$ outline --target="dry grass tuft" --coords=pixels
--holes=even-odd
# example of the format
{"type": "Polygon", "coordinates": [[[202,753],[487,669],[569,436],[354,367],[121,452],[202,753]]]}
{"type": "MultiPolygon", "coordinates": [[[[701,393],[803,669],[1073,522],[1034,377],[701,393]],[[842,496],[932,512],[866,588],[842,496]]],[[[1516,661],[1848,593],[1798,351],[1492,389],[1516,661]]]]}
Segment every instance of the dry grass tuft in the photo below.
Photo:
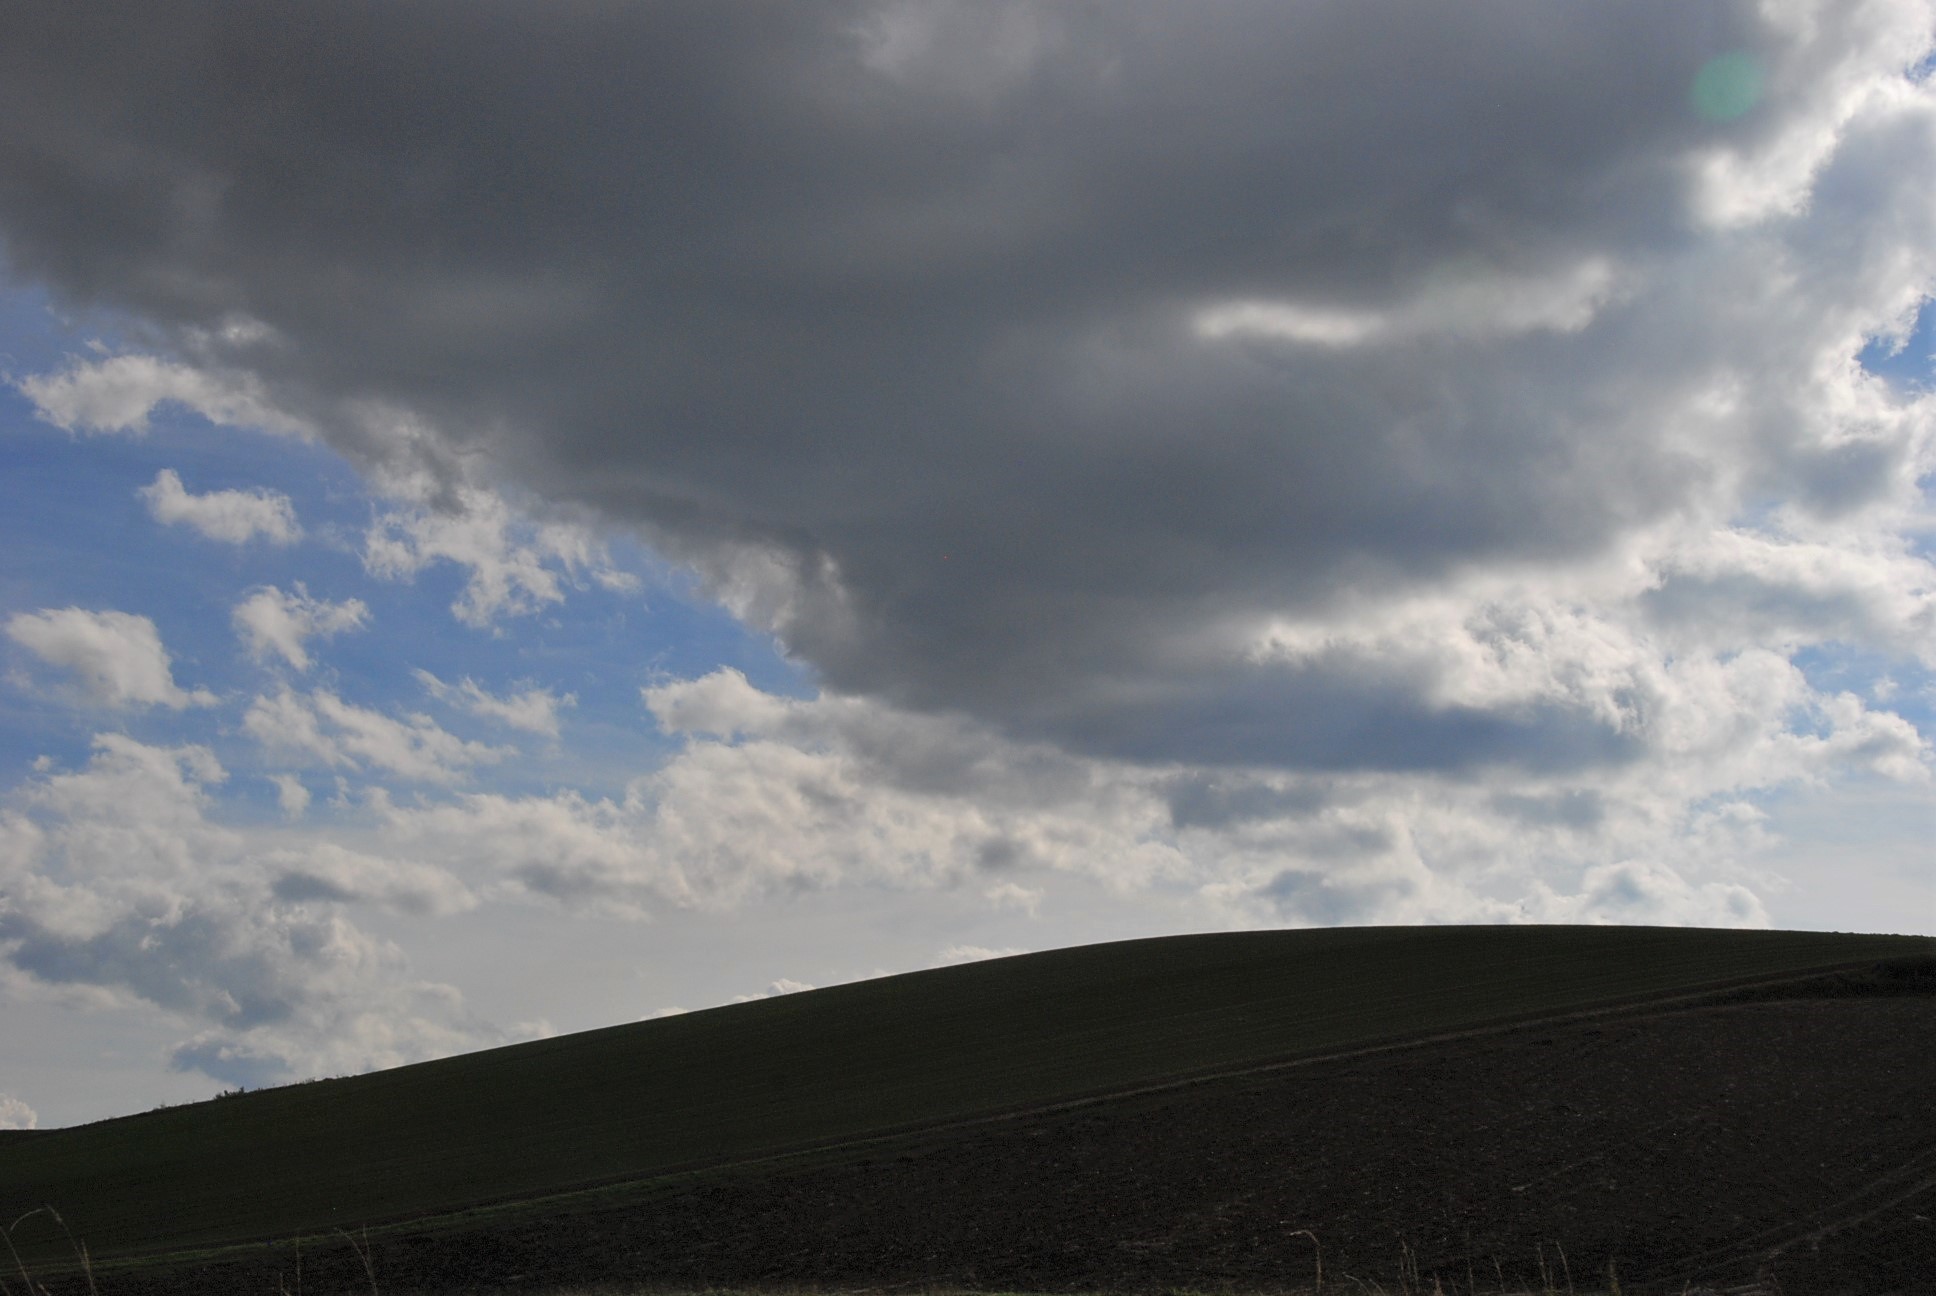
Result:
{"type": "MultiPolygon", "coordinates": [[[[76,1239],[59,1212],[49,1205],[43,1205],[20,1216],[0,1232],[19,1278],[26,1296],[51,1296],[46,1287],[34,1279],[13,1243],[13,1232],[23,1222],[38,1215],[45,1214],[58,1223],[68,1238],[85,1276],[90,1296],[98,1296],[90,1258],[84,1243],[76,1239]]],[[[0,1296],[12,1296],[12,1288],[0,1277],[0,1296]]]]}

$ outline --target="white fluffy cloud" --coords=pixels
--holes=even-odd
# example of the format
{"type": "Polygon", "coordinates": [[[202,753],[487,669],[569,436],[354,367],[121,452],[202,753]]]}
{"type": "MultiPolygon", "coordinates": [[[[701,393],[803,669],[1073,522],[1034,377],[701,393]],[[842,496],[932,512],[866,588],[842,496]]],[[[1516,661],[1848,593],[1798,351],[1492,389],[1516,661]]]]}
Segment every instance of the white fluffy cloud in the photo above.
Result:
{"type": "Polygon", "coordinates": [[[289,545],[303,534],[288,496],[265,490],[219,490],[196,495],[186,490],[177,472],[161,469],[154,481],[136,492],[146,502],[151,515],[162,524],[186,524],[209,538],[242,545],[259,536],[276,545],[289,545]]]}
{"type": "Polygon", "coordinates": [[[286,818],[293,821],[301,818],[310,805],[311,795],[307,787],[296,776],[289,774],[278,774],[269,776],[277,791],[278,803],[286,818]]]}
{"type": "Polygon", "coordinates": [[[301,694],[285,687],[275,694],[256,697],[244,717],[244,730],[274,754],[311,758],[328,767],[380,769],[410,780],[439,784],[460,782],[473,766],[495,762],[513,754],[513,749],[464,740],[439,727],[428,715],[412,714],[400,719],[348,703],[327,689],[301,694]]]}
{"type": "Polygon", "coordinates": [[[294,435],[308,435],[309,425],[277,408],[270,400],[261,381],[245,371],[205,369],[133,353],[94,361],[76,361],[62,372],[30,377],[18,382],[19,389],[34,402],[40,417],[68,431],[144,433],[154,408],[164,403],[176,403],[216,423],[294,435]]]}
{"type": "Polygon", "coordinates": [[[1652,586],[1641,595],[1646,612],[1678,642],[1708,645],[1755,643],[1789,652],[1821,644],[1871,645],[1899,659],[1936,667],[1936,567],[1905,540],[1878,528],[1852,529],[1834,540],[1793,538],[1736,529],[1722,530],[1661,560],[1652,586]]]}
{"type": "Polygon", "coordinates": [[[516,729],[553,738],[560,733],[559,709],[576,706],[576,697],[571,694],[559,695],[547,689],[533,688],[502,696],[491,694],[468,677],[454,685],[443,681],[430,672],[419,669],[413,672],[420,683],[439,700],[516,729]]]}
{"type": "Polygon", "coordinates": [[[38,1118],[34,1110],[20,1099],[7,1094],[0,1094],[0,1130],[29,1130],[37,1128],[38,1118]]]}
{"type": "Polygon", "coordinates": [[[410,913],[447,912],[470,904],[468,890],[450,874],[405,860],[366,858],[327,841],[238,831],[211,820],[212,795],[227,773],[205,748],[148,746],[120,735],[100,735],[87,767],[36,779],[0,817],[0,960],[40,984],[91,990],[114,1002],[143,1002],[173,1015],[187,1033],[172,1053],[175,1066],[244,1084],[397,1064],[504,1041],[509,1036],[470,1017],[455,989],[414,978],[400,949],[355,927],[343,910],[348,902],[375,904],[410,913]]]}
{"type": "Polygon", "coordinates": [[[606,550],[582,527],[564,523],[532,523],[519,517],[498,494],[468,486],[455,492],[453,502],[440,509],[415,506],[393,510],[374,523],[365,535],[364,560],[367,570],[383,579],[407,580],[432,563],[451,562],[469,570],[469,579],[451,611],[465,624],[482,628],[501,616],[527,615],[565,598],[565,583],[582,572],[603,588],[625,591],[637,588],[636,578],[611,566],[606,550]]]}
{"type": "Polygon", "coordinates": [[[326,637],[362,628],[368,623],[368,607],[357,598],[335,603],[310,597],[302,582],[296,582],[294,594],[288,594],[273,585],[260,588],[233,609],[232,619],[249,652],[259,661],[276,654],[298,671],[308,671],[311,661],[304,642],[311,637],[326,637]]]}
{"type": "Polygon", "coordinates": [[[732,1003],[744,1003],[767,999],[814,989],[811,984],[783,977],[772,981],[765,992],[753,994],[741,994],[733,996],[732,1003]]]}
{"type": "MultiPolygon", "coordinates": [[[[1583,717],[1596,745],[1576,767],[1605,764],[1598,777],[1611,786],[1662,773],[1704,788],[1771,786],[1793,776],[1786,750],[1824,741],[1822,733],[1870,732],[1860,749],[1893,766],[1893,777],[1910,778],[1927,758],[1928,745],[1907,720],[1852,699],[1814,692],[1791,658],[1802,650],[1864,646],[1927,665],[1936,629],[1936,566],[1882,529],[1844,526],[1840,544],[1769,530],[1688,525],[1655,529],[1599,562],[1560,569],[1476,573],[1408,598],[1339,599],[1325,616],[1273,619],[1255,628],[1247,653],[1256,661],[1290,672],[1348,671],[1414,696],[1470,726],[1465,742],[1481,745],[1488,725],[1544,714],[1583,717]]],[[[1574,734],[1559,728],[1545,754],[1548,774],[1565,774],[1574,734]]],[[[1522,753],[1541,736],[1530,724],[1512,735],[1522,753]]]]}
{"type": "Polygon", "coordinates": [[[203,689],[183,690],[173,680],[170,658],[153,623],[148,617],[116,611],[94,612],[74,607],[15,614],[5,625],[9,636],[47,663],[64,668],[76,676],[89,702],[115,708],[156,705],[177,709],[215,704],[215,695],[203,689]]]}

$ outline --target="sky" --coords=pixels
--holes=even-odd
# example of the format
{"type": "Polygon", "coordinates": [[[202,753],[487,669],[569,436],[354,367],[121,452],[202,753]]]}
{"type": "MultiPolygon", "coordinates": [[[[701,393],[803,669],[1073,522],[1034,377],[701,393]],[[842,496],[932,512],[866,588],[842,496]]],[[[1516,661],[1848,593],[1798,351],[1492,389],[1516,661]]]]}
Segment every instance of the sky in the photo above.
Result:
{"type": "Polygon", "coordinates": [[[1010,952],[1177,932],[1369,924],[1634,923],[1936,934],[1936,501],[1936,3],[1926,0],[1051,3],[934,0],[273,6],[260,0],[108,1],[11,13],[0,61],[0,863],[0,1127],[59,1127],[168,1104],[1010,952]]]}

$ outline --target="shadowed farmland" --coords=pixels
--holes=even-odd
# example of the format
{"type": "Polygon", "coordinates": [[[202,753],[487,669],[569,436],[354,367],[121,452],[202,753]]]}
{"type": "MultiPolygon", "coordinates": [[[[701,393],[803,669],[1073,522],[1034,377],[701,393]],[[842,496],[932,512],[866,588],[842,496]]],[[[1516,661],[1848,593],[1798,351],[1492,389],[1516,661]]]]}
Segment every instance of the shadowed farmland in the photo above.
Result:
{"type": "MultiPolygon", "coordinates": [[[[1277,1264],[1292,1225],[1351,1238],[1352,1197],[1317,1194],[1289,1221],[1253,1187],[1206,1221],[1202,1196],[1219,1183],[1282,1181],[1303,1146],[1333,1158],[1336,1182],[1354,1155],[1338,1130],[1367,1142],[1359,1161],[1417,1182],[1378,1211],[1423,1211],[1409,1245],[1451,1262],[1467,1237],[1517,1244],[1501,1208],[1524,1209],[1539,1197],[1445,1201],[1440,1088],[1474,1105],[1511,1084],[1480,1074],[1470,1031],[1518,1022],[1521,1029],[1487,1035],[1500,1076],[1539,1077],[1527,1104],[1571,1081],[1509,1051],[1530,1030],[1589,1031],[1600,1081],[1627,1067],[1627,1081],[1578,1100],[1599,1124],[1498,1114],[1492,1122],[1563,1183],[1575,1133],[1601,1177],[1614,1143],[1672,1129],[1681,1102],[1708,1102],[1732,1063],[1703,1049],[1683,998],[1735,988],[1710,1025],[1717,1043],[1790,1028],[1855,1048],[1870,1030],[1899,1037],[1930,1025],[1925,998],[1875,995],[1875,965],[1936,956],[1930,938],[1614,927],[1439,927],[1248,933],[1121,942],[917,973],[504,1048],[370,1075],[294,1086],[0,1141],[0,1210],[54,1204],[116,1278],[114,1259],[323,1234],[500,1202],[504,1209],[377,1233],[389,1271],[427,1281],[446,1263],[476,1282],[507,1282],[566,1242],[590,1278],[973,1281],[1075,1288],[1099,1281],[1257,1280],[1242,1255],[1277,1264]],[[1099,1256],[1080,1235],[1103,1207],[1060,1178],[1067,1158],[1089,1156],[1135,1223],[1099,1256]],[[1816,1017],[1789,1017],[1797,991],[1771,985],[1815,970],[1855,967],[1846,1002],[1910,1004],[1877,1015],[1822,1017],[1837,980],[1817,978],[1802,998],[1816,1017]],[[1565,1019],[1592,1009],[1611,1020],[1673,1021],[1633,1055],[1606,1056],[1595,1026],[1565,1019]],[[1440,1128],[1410,1164],[1372,1137],[1382,1127],[1440,1128]],[[1260,1074],[1272,1064],[1403,1044],[1399,1049],[1260,1074]],[[1056,1201],[1007,1215],[1035,1183],[1058,1183],[1056,1201]],[[1650,1078],[1644,1059],[1673,1056],[1682,1082],[1650,1078]],[[1309,1127],[1311,1110],[1341,1102],[1351,1121],[1309,1127]],[[1055,1237],[1022,1226],[1062,1214],[1077,1205],[1055,1237]],[[936,1222],[978,1219],[1006,1240],[936,1222]],[[595,1185],[603,1189],[546,1204],[533,1199],[595,1185]],[[1289,1107],[1270,1085],[1305,1085],[1289,1107]],[[1201,1125],[1195,1139],[1152,1135],[1201,1125]],[[1166,1182],[1167,1166],[1202,1188],[1166,1182]],[[1305,1130],[1277,1145],[1263,1133],[1305,1130]]],[[[1662,1267],[1680,1242],[1717,1257],[1734,1234],[1656,1239],[1662,1267]]],[[[41,1264],[58,1264],[66,1240],[27,1229],[19,1239],[41,1264]]],[[[1768,1211],[1806,1215],[1809,1192],[1790,1183],[1768,1211]]],[[[1927,1119],[1884,1140],[1936,1144],[1927,1119]]],[[[1361,1270],[1385,1262],[1362,1240],[1361,1270]]],[[[1788,1100],[1808,1108],[1799,1071],[1788,1100]]]]}

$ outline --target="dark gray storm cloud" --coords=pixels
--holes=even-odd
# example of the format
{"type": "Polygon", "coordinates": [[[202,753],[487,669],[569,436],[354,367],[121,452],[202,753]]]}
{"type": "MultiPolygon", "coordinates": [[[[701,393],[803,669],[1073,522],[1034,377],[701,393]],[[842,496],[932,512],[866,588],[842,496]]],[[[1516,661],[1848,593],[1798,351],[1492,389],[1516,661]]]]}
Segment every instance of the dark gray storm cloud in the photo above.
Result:
{"type": "MultiPolygon", "coordinates": [[[[1492,707],[1434,701],[1434,680],[1331,658],[1282,668],[1244,655],[1268,623],[1488,566],[1575,560],[1738,481],[1829,511],[1858,508],[1902,472],[1902,450],[1885,439],[1826,452],[1774,417],[1704,442],[1685,412],[1719,383],[1805,368],[1846,301],[1805,274],[1770,308],[1740,296],[1741,243],[1704,212],[1701,156],[1750,156],[1822,110],[1809,91],[1870,29],[1831,6],[1809,31],[1758,5],[1697,0],[1142,4],[224,3],[13,6],[0,54],[0,231],[13,272],[70,302],[129,311],[179,355],[249,371],[364,464],[483,473],[621,522],[732,590],[836,691],[979,716],[1013,732],[1128,759],[1342,769],[1577,768],[1634,754],[1603,712],[1558,702],[1492,707]],[[242,317],[274,331],[263,341],[221,331],[242,317]]],[[[1824,200],[1889,206],[1889,182],[1828,167],[1824,200]]],[[[1857,270],[1886,254],[1884,234],[1857,220],[1832,258],[1857,270]]]]}

